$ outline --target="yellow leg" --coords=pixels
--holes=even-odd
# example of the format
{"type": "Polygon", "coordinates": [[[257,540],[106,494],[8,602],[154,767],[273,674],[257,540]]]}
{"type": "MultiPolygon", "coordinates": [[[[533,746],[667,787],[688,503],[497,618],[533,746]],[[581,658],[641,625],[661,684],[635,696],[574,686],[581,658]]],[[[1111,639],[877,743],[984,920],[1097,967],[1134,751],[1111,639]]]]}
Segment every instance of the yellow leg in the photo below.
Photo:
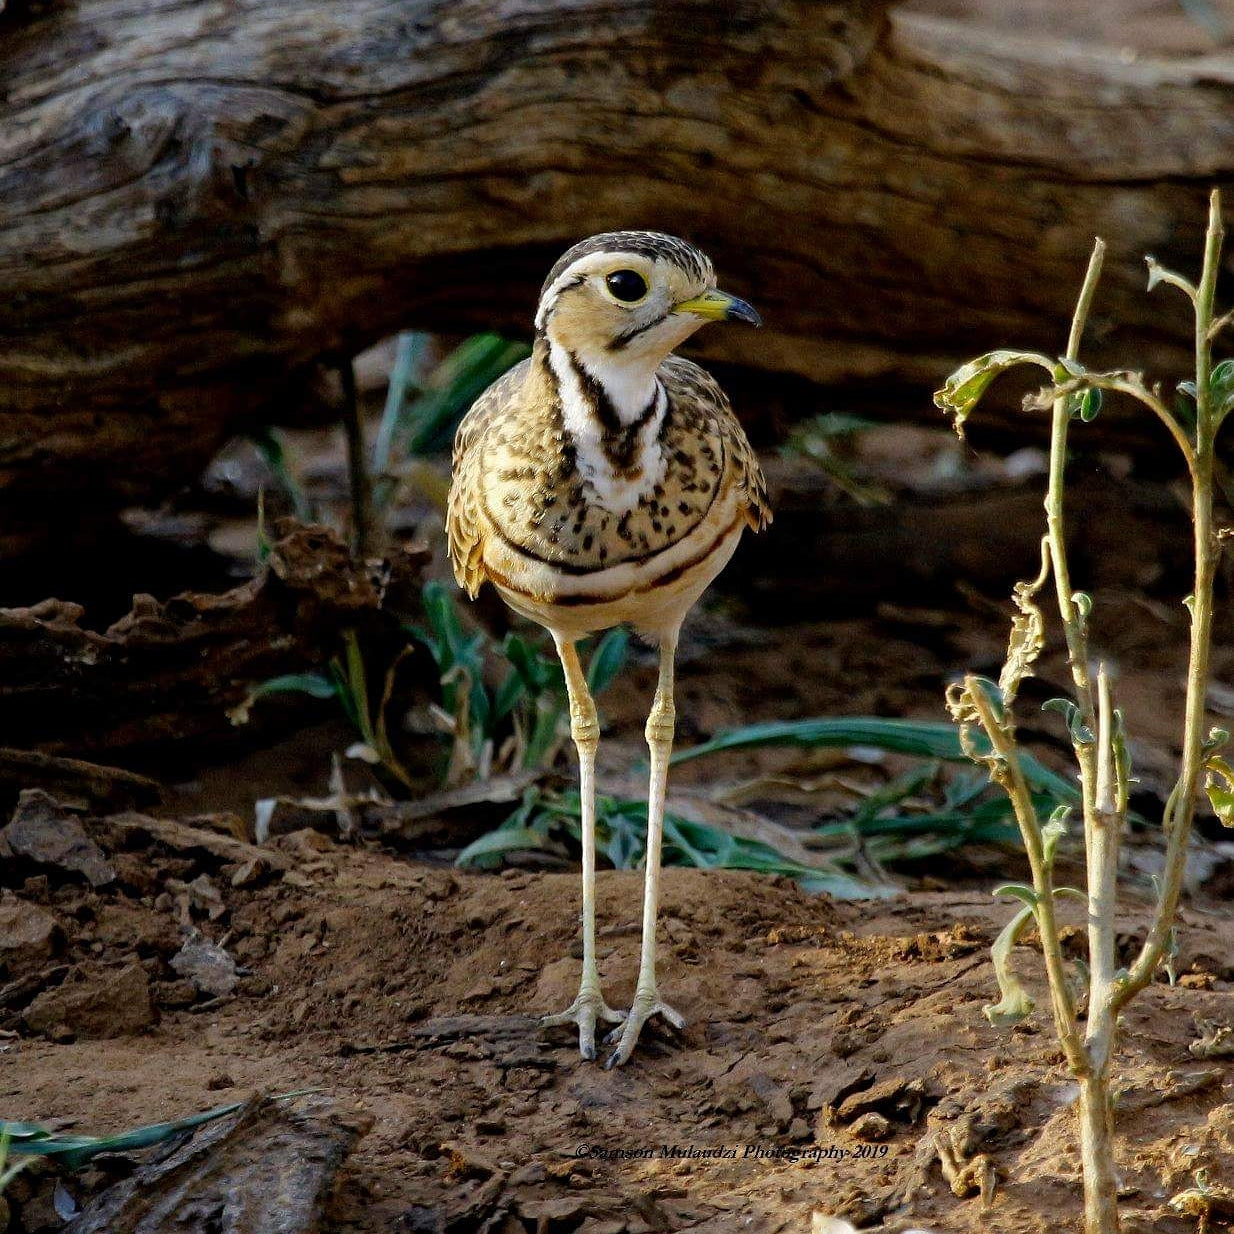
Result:
{"type": "Polygon", "coordinates": [[[580,1052],[585,1060],[596,1058],[595,1031],[597,1022],[620,1023],[625,1014],[608,1007],[601,993],[596,957],[595,924],[595,803],[594,770],[599,737],[598,717],[574,644],[554,636],[565,675],[570,707],[571,733],[578,753],[582,823],[582,885],[583,970],[578,996],[564,1012],[543,1018],[540,1025],[549,1027],[570,1023],[578,1024],[580,1052]]]}
{"type": "Polygon", "coordinates": [[[675,723],[674,688],[674,665],[676,631],[661,643],[659,678],[655,697],[645,729],[650,753],[650,780],[648,802],[648,831],[645,862],[645,885],[640,966],[633,1003],[623,1028],[616,1029],[609,1039],[619,1038],[617,1047],[606,1063],[607,1069],[624,1064],[632,1054],[644,1025],[651,1016],[660,1014],[678,1029],[685,1027],[684,1017],[659,999],[656,980],[656,929],[664,810],[669,759],[671,754],[675,723]]]}

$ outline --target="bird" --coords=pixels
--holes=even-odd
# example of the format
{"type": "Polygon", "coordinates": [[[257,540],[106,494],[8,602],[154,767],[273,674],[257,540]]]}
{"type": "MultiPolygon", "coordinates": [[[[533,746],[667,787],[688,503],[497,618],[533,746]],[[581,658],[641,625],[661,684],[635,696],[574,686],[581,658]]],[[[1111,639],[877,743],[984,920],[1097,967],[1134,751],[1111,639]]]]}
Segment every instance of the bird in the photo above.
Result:
{"type": "Polygon", "coordinates": [[[731,558],[744,531],[761,531],[772,521],[766,483],[756,455],[717,380],[673,350],[710,321],[762,322],[748,302],[718,289],[712,262],[696,245],[662,232],[629,230],[597,234],[574,245],[552,266],[538,298],[531,355],[492,384],[475,402],[457,428],[446,520],[448,549],[457,582],[473,600],[489,581],[511,609],[548,630],[561,661],[578,764],[581,810],[583,963],[578,995],[567,1009],[540,1019],[541,1026],[577,1025],[582,1059],[596,1059],[596,1025],[616,1025],[603,1041],[616,1046],[605,1062],[609,1068],[627,1063],[648,1020],[658,1015],[680,1030],[685,1018],[661,998],[656,980],[656,929],[666,784],[675,727],[674,662],[681,628],[687,613],[731,558]],[[628,1012],[610,1007],[602,994],[596,956],[595,763],[601,729],[577,649],[586,637],[624,624],[659,648],[658,680],[645,731],[650,760],[641,947],[635,993],[628,1012]]]}

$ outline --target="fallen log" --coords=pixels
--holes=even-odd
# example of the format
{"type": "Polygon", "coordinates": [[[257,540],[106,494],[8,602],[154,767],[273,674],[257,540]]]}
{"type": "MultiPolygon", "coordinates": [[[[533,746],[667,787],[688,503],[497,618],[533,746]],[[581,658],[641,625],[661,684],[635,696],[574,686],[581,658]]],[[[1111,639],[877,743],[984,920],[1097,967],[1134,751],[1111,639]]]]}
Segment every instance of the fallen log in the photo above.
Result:
{"type": "Polygon", "coordinates": [[[326,1210],[340,1167],[373,1120],[342,1112],[331,1099],[320,1094],[286,1098],[252,1097],[232,1115],[198,1129],[188,1142],[161,1160],[140,1167],[132,1176],[111,1186],[65,1227],[65,1234],[115,1234],[120,1230],[209,1229],[222,1234],[317,1234],[328,1227],[326,1210]]]}
{"type": "MultiPolygon", "coordinates": [[[[1112,242],[1091,332],[1093,356],[1135,359],[1162,373],[1186,367],[1186,315],[1143,294],[1143,252],[1187,266],[1198,250],[1204,190],[1234,167],[1229,127],[1234,61],[1228,54],[1167,60],[1020,39],[957,21],[888,13],[878,0],[764,0],[715,7],[704,0],[537,0],[393,8],[376,0],[338,6],[289,0],[125,5],[116,0],[67,0],[0,12],[0,554],[38,542],[50,521],[163,496],[194,476],[229,433],[244,424],[303,418],[323,365],[401,327],[526,329],[540,280],[551,259],[580,235],[619,225],[657,226],[689,235],[713,252],[727,284],[759,304],[769,324],[760,335],[704,335],[704,353],[759,371],[858,388],[863,402],[901,416],[933,416],[926,394],[957,360],[1000,343],[1057,348],[1094,232],[1112,242]]],[[[1122,420],[1114,407],[1094,431],[1117,435],[1122,420]]]]}
{"type": "MultiPolygon", "coordinates": [[[[149,596],[135,596],[133,610],[102,632],[83,627],[81,606],[53,599],[28,608],[0,610],[0,745],[38,747],[45,752],[87,755],[225,734],[230,728],[227,711],[242,702],[252,684],[317,663],[334,648],[343,629],[383,630],[394,621],[381,613],[382,591],[334,534],[324,527],[296,525],[289,520],[277,525],[269,557],[255,578],[222,594],[183,593],[160,604],[149,596]]],[[[31,766],[27,783],[45,782],[38,768],[31,766]]]]}

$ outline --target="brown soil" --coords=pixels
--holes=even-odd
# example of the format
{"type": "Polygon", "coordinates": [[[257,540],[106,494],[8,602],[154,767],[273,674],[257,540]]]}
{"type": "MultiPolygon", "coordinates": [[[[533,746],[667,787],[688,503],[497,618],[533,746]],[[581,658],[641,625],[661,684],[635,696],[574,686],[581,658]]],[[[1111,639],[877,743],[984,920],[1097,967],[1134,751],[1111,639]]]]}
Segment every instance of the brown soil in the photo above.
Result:
{"type": "MultiPolygon", "coordinates": [[[[807,1230],[813,1209],[894,1230],[914,1223],[949,1230],[1048,1231],[1073,1223],[1080,1195],[1070,1107],[1074,1094],[1041,1013],[1013,1032],[990,1029],[980,1011],[994,990],[986,949],[1006,913],[981,892],[914,893],[894,902],[838,904],[802,894],[792,883],[730,872],[667,871],[660,928],[663,991],[691,1020],[684,1035],[649,1032],[632,1064],[615,1073],[581,1062],[568,1030],[541,1031],[523,1017],[565,1006],[577,986],[577,879],[565,874],[468,875],[337,845],[316,833],[297,833],[279,842],[290,869],[256,887],[232,889],[211,859],[178,861],[181,881],[204,874],[223,890],[224,912],[198,922],[250,970],[232,995],[190,1005],[165,964],[182,940],[172,906],[125,890],[105,896],[69,885],[42,895],[67,936],[56,959],[75,968],[67,983],[106,988],[135,963],[161,1005],[158,1022],[133,1033],[130,993],[75,1038],[67,1025],[47,1027],[55,1042],[23,1030],[4,1045],[0,1093],[6,1113],[50,1121],[72,1113],[82,1129],[109,1131],[206,1108],[251,1092],[320,1088],[374,1121],[343,1173],[330,1231],[438,1230],[807,1230]],[[953,1195],[939,1170],[940,1135],[967,1161],[987,1153],[999,1178],[991,1207],[953,1195]]],[[[1222,1062],[1191,1055],[1196,1021],[1228,1018],[1234,924],[1197,910],[1186,921],[1183,984],[1153,987],[1129,1013],[1120,1058],[1120,1151],[1130,1229],[1185,1230],[1162,1206],[1199,1165],[1228,1170],[1234,1097],[1222,1062]]],[[[611,1001],[630,998],[636,967],[639,876],[611,871],[600,876],[601,971],[611,1001]]],[[[145,850],[151,876],[172,861],[145,850]]]]}
{"type": "MultiPolygon", "coordinates": [[[[1078,1228],[1080,1193],[1070,1083],[1042,1009],[1014,1030],[990,1028],[981,1007],[998,998],[987,949],[1009,914],[988,890],[1025,872],[1015,851],[974,848],[898,870],[909,890],[895,900],[837,903],[783,880],[730,872],[666,870],[659,932],[662,994],[689,1018],[684,1034],[649,1029],[630,1065],[613,1073],[580,1061],[571,1031],[541,1031],[530,1017],[561,1009],[573,996],[579,975],[577,873],[524,868],[483,875],[456,872],[449,849],[411,855],[302,830],[279,838],[257,863],[245,845],[255,796],[323,794],[331,755],[353,740],[345,726],[329,721],[280,741],[240,734],[214,766],[139,760],[139,769],[171,784],[162,831],[134,816],[80,819],[103,850],[71,871],[0,861],[0,1115],[106,1134],[257,1094],[319,1089],[364,1133],[342,1171],[324,1229],[336,1234],[388,1231],[513,1234],[634,1234],[638,1231],[808,1231],[813,1211],[845,1217],[864,1229],[1028,1232],[1078,1228]],[[226,950],[238,972],[207,950],[185,960],[193,930],[226,950]],[[200,830],[166,830],[172,817],[200,830]]],[[[1037,531],[1036,517],[1001,530],[1024,544],[966,539],[983,590],[921,592],[919,579],[943,568],[868,556],[860,582],[884,599],[830,620],[755,628],[753,618],[784,620],[747,588],[697,615],[681,650],[678,710],[683,745],[737,723],[812,715],[871,714],[941,717],[942,685],[963,668],[995,674],[1006,634],[1001,573],[1026,573],[1037,531]]],[[[1220,1027],[1230,1025],[1234,926],[1216,895],[1230,883],[1228,853],[1207,845],[1184,923],[1178,985],[1155,984],[1128,1011],[1119,1057],[1119,1152],[1127,1230],[1191,1231],[1166,1205],[1205,1166],[1220,1184],[1234,1180],[1234,1079],[1221,1053],[1220,1027]]],[[[1101,586],[1098,638],[1128,709],[1144,813],[1158,809],[1169,780],[1182,670],[1175,524],[1148,511],[1153,490],[1127,485],[1138,503],[1137,556],[1093,549],[1101,586]]],[[[865,788],[903,769],[894,759],[872,768],[828,752],[771,751],[687,764],[672,775],[672,791],[699,801],[719,785],[746,784],[763,814],[788,827],[846,815],[865,788]]],[[[651,655],[642,654],[603,698],[602,788],[641,793],[642,724],[656,673],[651,655]]],[[[630,999],[638,956],[639,874],[600,872],[601,971],[610,1003],[630,999]]],[[[1052,653],[1023,693],[1024,732],[1044,760],[1065,767],[1058,717],[1033,718],[1035,704],[1065,688],[1066,666],[1052,653]]],[[[1131,838],[1123,928],[1129,954],[1145,924],[1147,879],[1157,854],[1152,832],[1131,838]]],[[[33,1174],[12,1184],[13,1234],[59,1230],[47,1176],[33,1174]]],[[[972,506],[946,492],[901,502],[927,545],[936,521],[972,506]]],[[[1216,723],[1233,707],[1230,623],[1214,653],[1216,723]]],[[[840,594],[855,531],[811,596],[840,594]]],[[[68,1176],[68,1191],[86,1202],[120,1167],[68,1176]]],[[[1039,957],[1026,945],[1016,961],[1040,1003],[1039,957]]],[[[887,476],[905,469],[903,453],[887,458],[887,476]]]]}

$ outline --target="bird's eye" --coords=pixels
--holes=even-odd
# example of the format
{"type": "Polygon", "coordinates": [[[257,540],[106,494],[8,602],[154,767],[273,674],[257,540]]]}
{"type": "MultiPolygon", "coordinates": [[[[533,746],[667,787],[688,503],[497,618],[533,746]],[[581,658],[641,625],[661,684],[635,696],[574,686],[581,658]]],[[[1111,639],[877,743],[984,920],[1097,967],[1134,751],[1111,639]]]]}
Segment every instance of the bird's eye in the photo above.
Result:
{"type": "Polygon", "coordinates": [[[605,281],[607,289],[614,299],[627,304],[636,302],[644,298],[649,290],[646,279],[636,271],[628,269],[621,269],[608,274],[605,281]]]}

